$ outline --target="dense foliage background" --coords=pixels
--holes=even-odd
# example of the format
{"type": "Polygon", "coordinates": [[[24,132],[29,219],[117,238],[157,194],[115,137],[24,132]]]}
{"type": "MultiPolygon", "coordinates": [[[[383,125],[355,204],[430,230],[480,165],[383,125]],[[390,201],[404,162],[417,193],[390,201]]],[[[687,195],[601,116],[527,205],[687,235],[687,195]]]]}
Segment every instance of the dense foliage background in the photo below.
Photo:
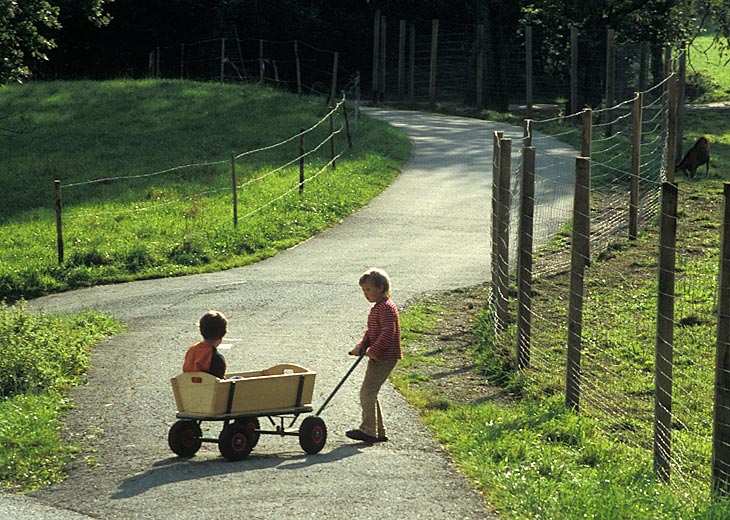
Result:
{"type": "MultiPolygon", "coordinates": [[[[273,2],[253,0],[24,0],[0,0],[0,72],[0,83],[34,77],[54,79],[140,77],[147,73],[147,55],[154,47],[235,35],[244,38],[264,38],[268,40],[301,40],[316,46],[340,52],[342,61],[359,70],[370,70],[373,18],[376,11],[392,20],[404,19],[415,22],[436,18],[447,21],[485,26],[487,44],[493,52],[486,53],[497,67],[510,58],[504,50],[519,34],[518,28],[525,23],[551,28],[558,35],[571,26],[596,35],[595,46],[605,45],[605,27],[615,28],[619,40],[644,41],[660,44],[690,40],[702,27],[716,30],[719,43],[727,49],[727,39],[730,35],[730,5],[722,0],[522,0],[511,2],[496,0],[455,0],[450,2],[405,0],[284,0],[273,2]]],[[[556,39],[551,45],[564,46],[567,42],[556,39]]]]}

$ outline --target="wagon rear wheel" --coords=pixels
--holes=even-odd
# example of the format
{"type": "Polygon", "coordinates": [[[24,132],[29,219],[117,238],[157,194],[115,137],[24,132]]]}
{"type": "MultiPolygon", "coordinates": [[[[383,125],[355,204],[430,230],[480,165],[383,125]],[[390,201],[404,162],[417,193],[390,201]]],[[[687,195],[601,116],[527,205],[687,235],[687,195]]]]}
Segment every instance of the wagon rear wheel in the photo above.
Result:
{"type": "Polygon", "coordinates": [[[260,433],[255,431],[260,429],[260,423],[257,417],[253,416],[254,417],[246,417],[236,420],[236,423],[244,425],[248,430],[250,434],[251,446],[252,450],[256,446],[258,442],[260,437],[260,433]]]}
{"type": "Polygon", "coordinates": [[[243,460],[248,456],[253,447],[250,432],[246,425],[235,422],[224,427],[219,436],[218,444],[220,452],[226,459],[233,461],[243,460]]]}
{"type": "Polygon", "coordinates": [[[200,448],[202,443],[201,439],[202,433],[199,424],[191,420],[178,420],[170,429],[168,435],[168,443],[172,451],[179,456],[184,457],[191,457],[195,455],[200,448]]]}
{"type": "Polygon", "coordinates": [[[324,447],[327,437],[327,429],[325,423],[320,417],[315,416],[311,416],[304,419],[299,430],[299,440],[301,448],[308,454],[316,454],[324,447]]]}

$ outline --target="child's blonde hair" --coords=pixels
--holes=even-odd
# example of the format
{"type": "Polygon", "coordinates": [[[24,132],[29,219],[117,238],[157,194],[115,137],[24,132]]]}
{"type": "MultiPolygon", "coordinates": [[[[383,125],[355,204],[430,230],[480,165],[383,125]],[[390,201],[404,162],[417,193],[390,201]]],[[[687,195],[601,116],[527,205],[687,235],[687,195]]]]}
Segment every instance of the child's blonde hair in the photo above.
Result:
{"type": "Polygon", "coordinates": [[[220,311],[211,310],[201,317],[198,323],[202,337],[207,340],[223,339],[227,331],[227,317],[220,311]]]}
{"type": "Polygon", "coordinates": [[[382,269],[373,267],[364,272],[360,277],[359,284],[361,285],[366,282],[370,282],[377,287],[384,289],[384,297],[391,298],[391,283],[389,275],[382,269]]]}

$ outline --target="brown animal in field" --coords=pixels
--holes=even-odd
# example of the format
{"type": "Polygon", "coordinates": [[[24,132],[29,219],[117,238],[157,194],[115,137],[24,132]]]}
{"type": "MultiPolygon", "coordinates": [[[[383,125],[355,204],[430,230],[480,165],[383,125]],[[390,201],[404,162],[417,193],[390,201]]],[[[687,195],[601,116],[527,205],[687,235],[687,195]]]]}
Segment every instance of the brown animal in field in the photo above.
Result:
{"type": "Polygon", "coordinates": [[[689,149],[680,162],[676,164],[675,170],[682,170],[691,178],[695,177],[697,168],[705,163],[706,167],[706,176],[709,176],[710,150],[710,142],[703,136],[698,139],[693,146],[689,149]]]}

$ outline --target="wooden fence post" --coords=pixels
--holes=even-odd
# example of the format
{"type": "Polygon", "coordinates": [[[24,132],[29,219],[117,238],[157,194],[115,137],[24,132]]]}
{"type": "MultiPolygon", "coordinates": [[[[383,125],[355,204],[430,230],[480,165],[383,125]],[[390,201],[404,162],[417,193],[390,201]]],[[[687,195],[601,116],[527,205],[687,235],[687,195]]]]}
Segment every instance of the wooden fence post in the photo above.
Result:
{"type": "Polygon", "coordinates": [[[430,59],[429,92],[429,102],[435,105],[436,97],[437,66],[438,62],[437,58],[438,50],[439,24],[439,19],[433,19],[432,23],[431,44],[430,59]]]}
{"type": "Polygon", "coordinates": [[[579,58],[578,35],[578,31],[576,27],[571,27],[570,38],[570,104],[571,114],[576,114],[578,111],[578,62],[579,58]]]}
{"type": "Polygon", "coordinates": [[[654,471],[661,480],[668,482],[670,475],[671,449],[672,393],[673,348],[674,334],[674,313],[677,211],[677,185],[666,182],[662,184],[659,263],[658,270],[658,302],[655,359],[655,407],[654,430],[654,471]]]}
{"type": "Polygon", "coordinates": [[[523,147],[532,147],[533,145],[532,125],[533,121],[532,119],[524,119],[524,133],[523,131],[524,138],[523,143],[523,147]]]}
{"type": "Polygon", "coordinates": [[[715,365],[715,372],[713,428],[712,477],[712,488],[714,493],[722,497],[730,496],[730,183],[724,183],[724,217],[721,232],[721,244],[718,291],[718,314],[715,365]]]}
{"type": "Polygon", "coordinates": [[[517,366],[520,371],[530,366],[532,286],[534,214],[535,149],[527,144],[523,149],[522,180],[522,190],[520,210],[517,280],[518,289],[517,350],[517,366]]]}
{"type": "Polygon", "coordinates": [[[588,109],[583,110],[581,118],[582,120],[582,131],[581,156],[590,158],[592,151],[591,145],[592,141],[592,111],[589,107],[588,109]]]}
{"type": "Polygon", "coordinates": [[[332,78],[330,96],[330,103],[335,103],[336,94],[337,92],[338,70],[339,53],[334,51],[333,61],[332,78]]]}
{"type": "Polygon", "coordinates": [[[590,158],[579,156],[576,160],[571,257],[570,291],[569,302],[566,379],[566,407],[578,412],[580,397],[582,336],[583,301],[584,291],[584,272],[589,260],[590,222],[590,158]]]}
{"type": "Polygon", "coordinates": [[[505,330],[509,324],[508,303],[509,279],[509,227],[511,158],[512,140],[508,138],[501,138],[500,143],[499,176],[498,211],[498,233],[497,276],[498,282],[497,305],[498,330],[505,330]]]}
{"type": "Polygon", "coordinates": [[[295,40],[294,45],[295,60],[296,74],[297,88],[297,92],[300,96],[302,93],[301,69],[301,67],[299,52],[298,41],[295,40]]]}
{"type": "Polygon", "coordinates": [[[329,128],[330,136],[329,136],[331,152],[331,168],[336,170],[336,161],[335,157],[336,157],[335,143],[334,136],[335,138],[334,129],[334,113],[335,112],[331,111],[329,117],[329,128]]]}
{"type": "Polygon", "coordinates": [[[264,42],[261,38],[259,41],[259,82],[263,84],[264,80],[265,69],[264,50],[264,42]]]}
{"type": "Polygon", "coordinates": [[[403,100],[405,89],[405,62],[406,40],[406,20],[401,19],[399,25],[399,36],[398,59],[398,80],[397,89],[398,101],[403,100]]]}
{"type": "Polygon", "coordinates": [[[615,59],[614,36],[614,29],[608,29],[607,32],[606,69],[606,91],[605,95],[606,99],[606,108],[607,108],[605,121],[607,124],[605,132],[606,136],[612,136],[612,128],[613,110],[615,83],[615,59]]]}
{"type": "Polygon", "coordinates": [[[642,126],[642,109],[643,97],[642,93],[638,92],[635,97],[632,110],[632,118],[633,122],[632,139],[631,177],[630,188],[629,219],[629,240],[636,240],[638,235],[638,216],[639,194],[639,185],[641,158],[642,126]]]}
{"type": "Polygon", "coordinates": [[[305,178],[305,152],[304,129],[300,129],[299,155],[299,195],[303,194],[304,190],[305,178]]]}
{"type": "Polygon", "coordinates": [[[379,55],[380,51],[380,11],[378,10],[374,14],[373,31],[373,61],[372,84],[372,98],[373,102],[377,102],[379,95],[379,78],[380,76],[379,71],[380,59],[379,55]]]}
{"type": "Polygon", "coordinates": [[[342,95],[343,95],[342,106],[344,121],[345,125],[346,135],[348,145],[348,149],[352,149],[353,145],[349,122],[349,118],[347,110],[345,94],[343,90],[342,95]]]}
{"type": "Polygon", "coordinates": [[[476,57],[477,61],[476,66],[476,106],[479,111],[484,108],[483,98],[484,68],[484,25],[480,23],[477,27],[477,40],[476,44],[477,48],[476,57]]]}
{"type": "Polygon", "coordinates": [[[54,180],[55,188],[55,200],[56,220],[57,242],[57,249],[58,265],[62,265],[64,258],[64,248],[62,228],[62,213],[61,190],[61,180],[54,180]]]}
{"type": "Polygon", "coordinates": [[[532,47],[533,43],[532,26],[525,26],[525,35],[526,83],[526,104],[527,118],[532,117],[533,107],[533,49],[532,47]]]}
{"type": "Polygon", "coordinates": [[[386,80],[387,43],[387,16],[381,16],[380,27],[380,43],[379,60],[380,58],[379,71],[380,76],[379,83],[379,101],[384,101],[387,87],[386,80]]]}
{"type": "Polygon", "coordinates": [[[493,133],[492,186],[492,251],[490,264],[491,268],[492,294],[491,302],[496,308],[496,303],[497,295],[499,290],[497,270],[498,247],[499,241],[498,237],[499,221],[499,198],[500,162],[500,143],[504,133],[498,130],[493,133]]]}
{"type": "Polygon", "coordinates": [[[666,147],[667,151],[666,164],[666,181],[672,183],[675,181],[675,164],[677,159],[676,146],[677,116],[677,99],[676,74],[672,73],[668,79],[668,112],[667,135],[667,140],[666,147]]]}
{"type": "Polygon", "coordinates": [[[238,189],[236,171],[236,160],[235,153],[232,152],[231,157],[231,173],[232,183],[233,205],[233,223],[235,229],[238,223],[238,195],[237,197],[238,189]]]}
{"type": "Polygon", "coordinates": [[[677,143],[676,148],[677,155],[681,158],[682,150],[684,131],[683,122],[684,121],[685,103],[686,77],[686,60],[687,54],[686,43],[682,41],[677,60],[678,61],[676,99],[676,139],[677,143]]]}
{"type": "Polygon", "coordinates": [[[220,82],[223,83],[225,78],[225,70],[226,42],[225,38],[221,38],[220,64],[220,82]]]}
{"type": "Polygon", "coordinates": [[[181,44],[180,59],[180,79],[183,80],[184,78],[184,62],[185,48],[185,44],[183,43],[181,44]]]}
{"type": "Polygon", "coordinates": [[[410,27],[409,38],[409,94],[408,96],[409,102],[413,102],[415,94],[415,52],[416,34],[415,25],[411,23],[410,27]]]}

